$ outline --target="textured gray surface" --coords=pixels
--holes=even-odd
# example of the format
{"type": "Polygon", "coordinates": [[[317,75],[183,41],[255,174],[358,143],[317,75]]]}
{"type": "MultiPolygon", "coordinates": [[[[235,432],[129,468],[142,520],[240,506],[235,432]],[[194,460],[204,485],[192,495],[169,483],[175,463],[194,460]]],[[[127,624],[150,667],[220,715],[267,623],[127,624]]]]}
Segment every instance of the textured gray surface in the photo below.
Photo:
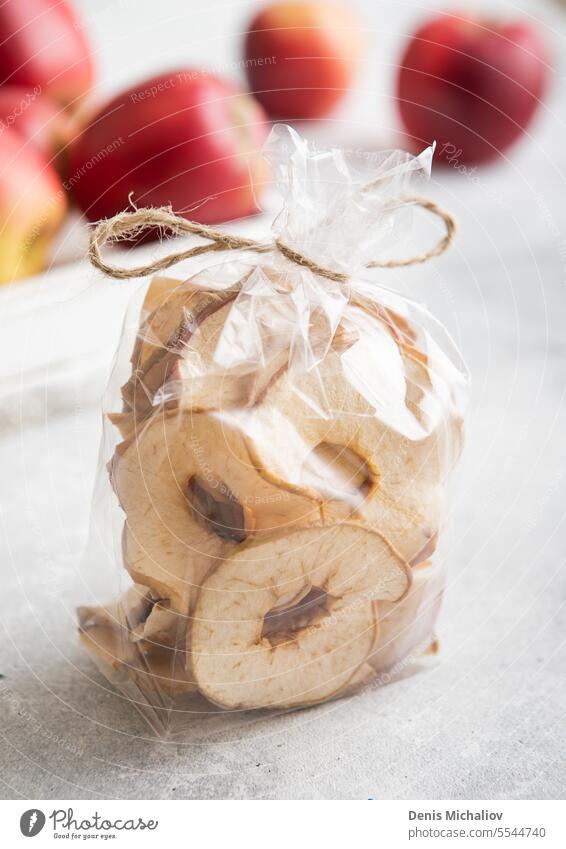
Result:
{"type": "Polygon", "coordinates": [[[565,597],[564,538],[566,452],[564,394],[566,379],[566,235],[563,128],[559,118],[548,112],[531,147],[521,148],[511,165],[477,174],[438,174],[431,192],[459,216],[462,234],[453,252],[434,266],[387,276],[386,282],[422,297],[445,322],[466,355],[474,379],[466,449],[453,502],[454,524],[449,586],[439,629],[443,648],[437,666],[383,689],[371,690],[347,700],[279,718],[229,719],[216,725],[198,725],[182,743],[155,741],[130,706],[110,690],[76,643],[72,609],[85,598],[78,561],[85,536],[98,440],[98,413],[85,408],[0,439],[0,559],[2,572],[0,661],[1,779],[6,797],[259,798],[555,798],[564,796],[565,597]]]}

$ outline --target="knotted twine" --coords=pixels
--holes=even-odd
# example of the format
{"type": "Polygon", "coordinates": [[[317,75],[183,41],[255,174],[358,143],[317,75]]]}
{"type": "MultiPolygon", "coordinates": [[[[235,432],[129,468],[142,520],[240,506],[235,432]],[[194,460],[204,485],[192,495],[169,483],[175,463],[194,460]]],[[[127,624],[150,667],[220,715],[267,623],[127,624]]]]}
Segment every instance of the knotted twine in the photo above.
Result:
{"type": "MultiPolygon", "coordinates": [[[[88,251],[88,257],[93,266],[114,279],[126,279],[151,275],[161,272],[180,262],[210,252],[248,249],[257,252],[267,252],[275,248],[290,261],[322,277],[339,282],[345,282],[350,278],[347,273],[323,267],[312,259],[291,248],[277,238],[271,244],[231,234],[213,227],[188,220],[175,214],[170,207],[154,208],[150,207],[120,213],[111,218],[100,221],[91,233],[88,251]],[[121,240],[138,238],[142,233],[157,228],[175,235],[189,234],[209,240],[205,243],[185,250],[173,253],[145,265],[130,268],[118,266],[105,261],[102,256],[104,246],[121,240]]],[[[421,264],[444,253],[455,239],[456,223],[452,215],[430,199],[416,196],[404,200],[419,206],[440,218],[445,226],[445,234],[429,251],[408,258],[383,261],[374,260],[367,263],[366,268],[395,268],[421,264]]]]}

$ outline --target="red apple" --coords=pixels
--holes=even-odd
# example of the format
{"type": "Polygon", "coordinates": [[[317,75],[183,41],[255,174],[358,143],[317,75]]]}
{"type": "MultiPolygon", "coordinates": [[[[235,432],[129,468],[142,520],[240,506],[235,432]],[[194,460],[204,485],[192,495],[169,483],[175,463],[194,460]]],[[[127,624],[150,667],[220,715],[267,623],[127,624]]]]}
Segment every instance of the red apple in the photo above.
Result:
{"type": "Polygon", "coordinates": [[[72,104],[89,90],[93,82],[94,73],[90,50],[85,34],[68,0],[4,0],[0,4],[0,84],[20,85],[30,91],[37,90],[64,103],[72,104]]]}
{"type": "Polygon", "coordinates": [[[251,21],[244,45],[245,66],[250,89],[271,116],[284,119],[305,118],[318,118],[326,115],[337,105],[351,86],[356,74],[361,48],[359,22],[346,6],[325,2],[278,2],[270,4],[251,21]]]}
{"type": "Polygon", "coordinates": [[[439,161],[465,164],[485,162],[496,158],[524,133],[531,122],[546,88],[549,71],[545,47],[536,29],[527,21],[496,22],[444,14],[431,20],[419,29],[410,41],[401,61],[398,82],[398,99],[401,118],[413,146],[418,148],[437,140],[439,161]]]}
{"type": "Polygon", "coordinates": [[[47,263],[54,236],[63,220],[67,206],[66,194],[57,173],[38,151],[12,128],[6,128],[0,135],[0,284],[39,272],[47,263]]]}
{"type": "Polygon", "coordinates": [[[1,86],[0,91],[0,134],[7,128],[13,127],[44,155],[48,162],[52,162],[60,173],[64,170],[64,164],[66,160],[66,148],[73,136],[75,124],[72,115],[58,104],[47,97],[19,86],[1,86]]]}
{"type": "Polygon", "coordinates": [[[118,95],[94,115],[71,149],[67,184],[71,187],[74,199],[91,221],[110,216],[128,208],[130,192],[136,205],[171,205],[176,212],[203,223],[215,223],[245,216],[256,211],[255,194],[265,177],[265,165],[259,152],[268,130],[264,111],[254,99],[230,83],[197,70],[179,70],[150,79],[118,95]]]}

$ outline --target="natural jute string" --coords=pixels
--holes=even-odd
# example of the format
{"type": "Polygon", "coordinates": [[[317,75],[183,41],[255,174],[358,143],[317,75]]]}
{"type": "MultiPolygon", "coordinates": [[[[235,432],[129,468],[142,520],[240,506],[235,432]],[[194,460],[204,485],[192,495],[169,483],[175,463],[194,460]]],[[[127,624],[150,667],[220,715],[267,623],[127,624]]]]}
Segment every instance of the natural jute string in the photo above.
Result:
{"type": "MultiPolygon", "coordinates": [[[[91,233],[88,254],[91,264],[114,279],[126,279],[151,275],[165,270],[182,261],[208,252],[245,249],[261,252],[270,251],[274,246],[288,259],[322,277],[344,283],[349,279],[346,273],[325,268],[306,256],[292,249],[279,240],[272,243],[263,243],[255,240],[233,235],[218,229],[182,218],[166,207],[141,209],[118,214],[112,218],[99,222],[91,233]],[[143,266],[126,268],[108,263],[102,257],[102,250],[105,245],[125,239],[134,239],[144,232],[156,228],[168,231],[173,235],[190,234],[207,239],[207,243],[174,253],[143,266]]],[[[445,234],[431,250],[406,259],[395,259],[387,261],[371,261],[367,263],[367,268],[397,268],[423,263],[445,252],[453,241],[456,231],[456,222],[452,215],[430,200],[419,196],[404,199],[421,207],[442,219],[446,229],[445,234]]]]}

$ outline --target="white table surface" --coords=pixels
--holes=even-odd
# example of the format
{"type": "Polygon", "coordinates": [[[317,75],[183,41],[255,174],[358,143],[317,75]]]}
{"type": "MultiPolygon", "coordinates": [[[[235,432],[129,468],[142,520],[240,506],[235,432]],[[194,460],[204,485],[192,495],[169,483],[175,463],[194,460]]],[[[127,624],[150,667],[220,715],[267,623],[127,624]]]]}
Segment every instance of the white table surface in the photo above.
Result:
{"type": "MultiPolygon", "coordinates": [[[[228,798],[552,798],[564,796],[565,552],[566,219],[565,70],[563,58],[566,14],[542,2],[527,7],[548,16],[557,62],[552,96],[533,132],[534,140],[516,151],[512,161],[474,176],[442,172],[435,174],[429,192],[458,215],[461,236],[451,253],[428,267],[385,274],[378,279],[423,299],[446,324],[467,358],[474,379],[466,445],[453,504],[454,526],[449,585],[439,630],[443,649],[437,666],[383,689],[286,717],[198,726],[184,741],[155,741],[130,706],[108,687],[75,640],[74,608],[86,594],[80,561],[88,523],[101,420],[97,406],[128,296],[127,288],[104,283],[83,264],[70,265],[1,295],[2,374],[0,448],[0,560],[2,572],[0,662],[1,733],[0,778],[6,798],[228,798]]],[[[231,33],[241,28],[249,3],[208,3],[200,13],[183,3],[163,2],[155,22],[155,4],[136,3],[135,26],[128,29],[130,2],[84,2],[98,43],[105,91],[117,83],[110,70],[122,55],[121,80],[148,72],[148,54],[155,68],[178,64],[183,56],[219,56],[231,33]],[[213,38],[210,17],[220,5],[224,12],[213,38]]],[[[379,117],[384,136],[390,135],[392,118],[383,80],[373,116],[360,109],[380,65],[375,54],[338,130],[366,136],[379,117]]],[[[381,15],[367,2],[372,37],[385,44],[383,62],[394,62],[395,36],[416,13],[411,4],[383,3],[381,15]]],[[[412,247],[432,234],[418,222],[412,247]]]]}

